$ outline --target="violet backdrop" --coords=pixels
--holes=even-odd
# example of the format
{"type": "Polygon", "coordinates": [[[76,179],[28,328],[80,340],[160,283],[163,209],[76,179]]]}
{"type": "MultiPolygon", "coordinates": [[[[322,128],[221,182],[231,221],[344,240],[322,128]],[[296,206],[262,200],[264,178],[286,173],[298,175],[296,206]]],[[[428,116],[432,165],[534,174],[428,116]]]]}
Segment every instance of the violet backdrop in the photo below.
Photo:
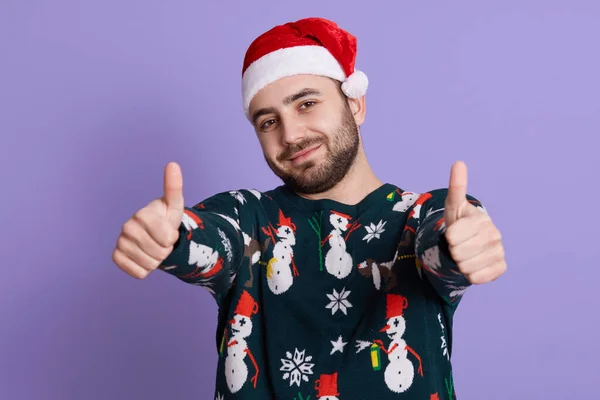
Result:
{"type": "Polygon", "coordinates": [[[0,277],[0,399],[211,399],[216,364],[215,329],[216,306],[207,292],[158,272],[142,282],[126,276],[111,262],[111,254],[123,221],[161,193],[163,167],[173,159],[183,168],[186,204],[191,205],[219,191],[251,187],[264,190],[280,184],[265,164],[256,139],[240,108],[240,71],[245,50],[252,39],[275,24],[314,15],[332,18],[359,38],[358,67],[370,76],[367,119],[362,131],[372,166],[383,180],[417,192],[447,185],[451,163],[461,158],[469,166],[469,192],[483,200],[503,234],[510,269],[498,282],[470,288],[456,316],[453,360],[459,400],[554,399],[597,398],[600,348],[598,337],[598,175],[600,171],[597,136],[600,131],[600,4],[596,1],[536,1],[328,2],[141,0],[1,0],[0,5],[0,176],[4,185],[0,206],[2,270],[0,277]]]}

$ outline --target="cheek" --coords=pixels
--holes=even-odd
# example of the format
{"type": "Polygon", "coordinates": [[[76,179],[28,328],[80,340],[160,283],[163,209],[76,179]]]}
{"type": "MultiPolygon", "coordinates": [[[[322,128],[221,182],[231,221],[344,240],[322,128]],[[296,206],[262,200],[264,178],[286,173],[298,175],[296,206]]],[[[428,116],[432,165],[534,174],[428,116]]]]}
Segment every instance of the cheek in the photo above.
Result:
{"type": "Polygon", "coordinates": [[[310,130],[312,130],[324,135],[329,136],[331,132],[335,130],[336,127],[335,120],[325,115],[320,115],[320,113],[316,113],[310,116],[310,120],[307,124],[310,130]]]}
{"type": "Polygon", "coordinates": [[[308,123],[309,123],[312,128],[320,132],[329,136],[332,132],[336,131],[340,126],[343,120],[343,116],[337,109],[337,104],[335,108],[329,107],[321,107],[307,115],[309,119],[308,123]]]}
{"type": "Polygon", "coordinates": [[[276,140],[272,137],[266,137],[259,139],[259,143],[263,152],[266,157],[271,160],[275,160],[278,154],[282,151],[281,147],[276,140]]]}

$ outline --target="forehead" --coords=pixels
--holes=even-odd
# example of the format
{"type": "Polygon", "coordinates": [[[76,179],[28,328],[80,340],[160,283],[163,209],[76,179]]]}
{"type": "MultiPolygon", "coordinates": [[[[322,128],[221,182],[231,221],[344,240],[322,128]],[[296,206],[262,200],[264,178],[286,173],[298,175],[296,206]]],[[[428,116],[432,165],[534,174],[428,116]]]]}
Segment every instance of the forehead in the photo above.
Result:
{"type": "Polygon", "coordinates": [[[257,93],[252,100],[249,106],[250,113],[258,109],[266,107],[278,107],[282,106],[286,98],[303,90],[308,88],[317,90],[325,95],[337,90],[335,82],[331,79],[326,77],[314,75],[302,74],[282,78],[276,81],[271,83],[257,93]]]}

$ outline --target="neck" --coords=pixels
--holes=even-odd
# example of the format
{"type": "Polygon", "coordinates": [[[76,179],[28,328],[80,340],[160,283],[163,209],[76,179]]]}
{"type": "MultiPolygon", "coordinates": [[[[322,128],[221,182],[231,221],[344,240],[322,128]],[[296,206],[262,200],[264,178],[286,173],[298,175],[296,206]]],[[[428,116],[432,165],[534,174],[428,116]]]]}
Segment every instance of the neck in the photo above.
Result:
{"type": "Polygon", "coordinates": [[[383,183],[376,177],[369,164],[361,142],[354,164],[344,178],[332,188],[324,192],[309,195],[300,193],[297,194],[310,200],[330,199],[344,204],[353,205],[358,203],[373,191],[380,187],[383,183]]]}

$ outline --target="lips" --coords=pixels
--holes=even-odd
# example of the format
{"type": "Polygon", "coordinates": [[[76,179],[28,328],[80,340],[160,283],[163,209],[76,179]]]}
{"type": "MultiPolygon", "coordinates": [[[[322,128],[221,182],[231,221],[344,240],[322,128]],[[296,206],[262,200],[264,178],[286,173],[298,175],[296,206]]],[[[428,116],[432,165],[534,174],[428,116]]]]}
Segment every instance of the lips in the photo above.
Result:
{"type": "Polygon", "coordinates": [[[315,150],[321,146],[321,144],[318,144],[314,146],[303,150],[292,155],[289,160],[292,161],[305,155],[314,150],[315,150]]]}

